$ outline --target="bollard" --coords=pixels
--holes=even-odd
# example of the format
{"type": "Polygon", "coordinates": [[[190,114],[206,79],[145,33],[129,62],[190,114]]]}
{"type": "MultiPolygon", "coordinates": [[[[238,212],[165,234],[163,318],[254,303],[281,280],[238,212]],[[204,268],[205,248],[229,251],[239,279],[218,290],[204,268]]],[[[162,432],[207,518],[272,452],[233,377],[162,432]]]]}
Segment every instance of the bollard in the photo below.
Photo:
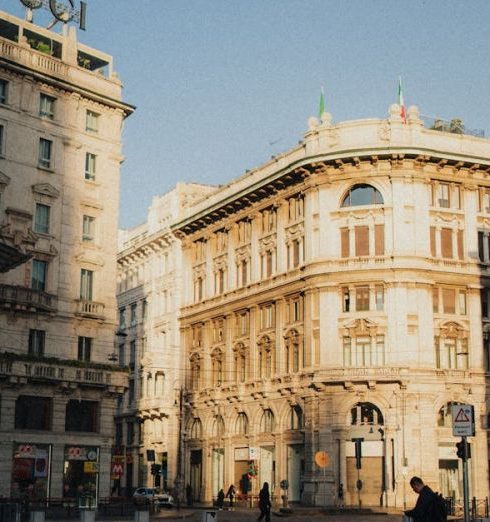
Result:
{"type": "Polygon", "coordinates": [[[217,522],[218,518],[218,514],[217,512],[213,510],[214,511],[205,511],[202,515],[202,517],[201,522],[217,522]]]}
{"type": "Polygon", "coordinates": [[[38,510],[32,509],[30,513],[30,515],[29,522],[45,522],[45,511],[43,510],[38,510]]]}

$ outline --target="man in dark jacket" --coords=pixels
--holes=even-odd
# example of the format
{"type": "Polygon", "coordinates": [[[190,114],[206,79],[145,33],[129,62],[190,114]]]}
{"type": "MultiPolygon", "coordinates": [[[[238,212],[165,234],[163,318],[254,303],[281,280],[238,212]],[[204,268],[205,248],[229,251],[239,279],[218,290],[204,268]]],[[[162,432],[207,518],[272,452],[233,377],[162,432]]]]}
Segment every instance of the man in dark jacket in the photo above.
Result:
{"type": "Polygon", "coordinates": [[[413,518],[415,522],[434,522],[439,519],[434,517],[434,512],[435,494],[431,488],[424,484],[421,478],[415,476],[410,479],[410,485],[415,492],[419,495],[414,509],[405,511],[405,515],[413,518]]]}

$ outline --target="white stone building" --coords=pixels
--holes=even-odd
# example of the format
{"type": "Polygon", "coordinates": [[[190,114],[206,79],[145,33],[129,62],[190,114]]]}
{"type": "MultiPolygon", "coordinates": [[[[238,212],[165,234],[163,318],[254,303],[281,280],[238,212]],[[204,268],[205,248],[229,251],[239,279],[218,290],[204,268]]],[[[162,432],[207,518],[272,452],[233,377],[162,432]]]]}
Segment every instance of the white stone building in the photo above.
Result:
{"type": "Polygon", "coordinates": [[[450,405],[457,403],[473,404],[476,415],[476,437],[472,438],[471,495],[482,498],[488,495],[488,325],[489,321],[490,141],[462,133],[460,128],[425,128],[415,107],[410,108],[406,124],[400,119],[398,106],[391,106],[389,117],[332,124],[330,114],[324,114],[321,122],[311,118],[309,130],[299,145],[218,190],[193,208],[172,230],[182,241],[183,261],[181,325],[188,367],[185,424],[185,479],[199,498],[209,500],[232,483],[243,492],[257,493],[261,483],[268,480],[276,497],[280,494],[279,481],[289,480],[289,500],[318,505],[335,504],[339,483],[343,483],[346,504],[402,506],[414,500],[407,480],[417,474],[436,489],[459,500],[462,496],[462,476],[451,428],[450,405]],[[363,438],[361,468],[357,470],[354,438],[363,438]],[[322,469],[314,461],[318,451],[327,451],[330,465],[322,469]],[[356,488],[358,479],[364,484],[360,492],[356,488]]]}
{"type": "Polygon", "coordinates": [[[121,156],[121,130],[123,121],[135,109],[122,101],[122,84],[113,69],[111,57],[77,42],[75,29],[65,26],[61,35],[0,11],[0,243],[15,246],[29,260],[0,276],[0,496],[16,497],[26,492],[37,497],[74,497],[82,493],[105,498],[109,495],[115,397],[127,388],[127,373],[107,360],[114,349],[114,334],[116,327],[116,265],[119,180],[121,156]]]}
{"type": "Polygon", "coordinates": [[[178,318],[182,280],[180,243],[171,232],[171,226],[182,218],[184,212],[205,195],[215,191],[215,187],[190,183],[178,183],[174,189],[162,196],[155,197],[149,209],[147,222],[133,229],[119,231],[118,284],[119,330],[117,338],[119,363],[129,367],[129,390],[119,405],[116,418],[116,444],[122,449],[121,454],[126,455],[126,469],[121,481],[124,491],[130,493],[133,487],[155,485],[164,489],[173,489],[181,466],[179,441],[183,435],[180,431],[180,418],[183,405],[182,388],[185,356],[181,348],[178,318]],[[158,473],[151,475],[151,464],[159,466],[158,473]]]}

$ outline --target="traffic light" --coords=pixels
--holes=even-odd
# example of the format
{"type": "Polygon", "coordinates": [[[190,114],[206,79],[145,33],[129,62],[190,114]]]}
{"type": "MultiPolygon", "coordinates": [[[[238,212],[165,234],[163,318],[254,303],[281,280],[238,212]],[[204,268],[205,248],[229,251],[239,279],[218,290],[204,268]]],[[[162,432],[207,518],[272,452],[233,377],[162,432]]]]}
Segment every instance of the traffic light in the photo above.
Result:
{"type": "Polygon", "coordinates": [[[356,469],[361,469],[362,465],[361,463],[362,455],[362,443],[364,439],[362,438],[355,438],[351,440],[355,443],[355,451],[356,465],[356,469]]]}
{"type": "Polygon", "coordinates": [[[457,454],[458,458],[460,458],[464,460],[471,458],[471,445],[463,440],[460,441],[456,443],[457,450],[457,454]]]}
{"type": "Polygon", "coordinates": [[[152,464],[151,467],[151,473],[152,475],[156,475],[160,473],[161,467],[161,465],[159,464],[152,464]]]}

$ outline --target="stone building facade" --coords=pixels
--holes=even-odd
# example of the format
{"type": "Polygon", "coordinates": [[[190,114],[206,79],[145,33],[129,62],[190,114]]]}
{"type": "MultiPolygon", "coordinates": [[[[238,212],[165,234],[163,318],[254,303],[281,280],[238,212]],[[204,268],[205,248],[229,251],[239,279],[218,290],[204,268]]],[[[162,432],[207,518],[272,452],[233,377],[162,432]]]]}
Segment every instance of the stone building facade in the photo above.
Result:
{"type": "Polygon", "coordinates": [[[119,364],[129,367],[129,389],[118,405],[116,417],[116,443],[125,459],[125,468],[120,484],[123,491],[130,493],[133,488],[139,486],[155,486],[165,489],[172,489],[181,469],[180,429],[181,413],[183,406],[184,358],[180,343],[180,332],[178,320],[182,280],[180,243],[171,232],[171,226],[182,218],[183,212],[204,195],[217,190],[211,186],[188,183],[178,183],[174,189],[162,196],[155,197],[149,209],[147,222],[133,229],[119,231],[118,286],[119,327],[117,339],[119,364]],[[152,475],[150,467],[155,464],[159,467],[157,473],[152,475]]]}
{"type": "Polygon", "coordinates": [[[182,242],[183,261],[181,327],[187,367],[185,423],[185,478],[199,499],[209,500],[232,483],[242,492],[257,493],[261,484],[267,480],[278,497],[282,480],[289,481],[289,500],[310,504],[335,504],[340,483],[344,486],[346,504],[402,506],[414,501],[407,479],[416,474],[447,496],[462,498],[462,471],[451,429],[451,404],[473,404],[476,417],[476,436],[472,439],[471,496],[484,497],[488,494],[488,285],[490,213],[490,142],[483,138],[425,128],[415,106],[409,109],[407,123],[402,122],[397,105],[391,107],[388,118],[332,123],[329,113],[309,121],[309,129],[299,145],[235,180],[193,207],[173,229],[182,242]],[[361,439],[361,469],[357,469],[355,439],[361,439]],[[326,451],[328,465],[320,468],[314,457],[326,451]]]}
{"type": "Polygon", "coordinates": [[[63,34],[58,34],[0,11],[0,243],[17,247],[25,257],[17,267],[0,275],[0,496],[15,497],[27,493],[36,497],[74,497],[84,493],[102,498],[109,495],[115,397],[127,388],[127,373],[107,359],[114,350],[114,334],[116,327],[116,265],[118,204],[122,122],[134,109],[121,100],[122,84],[113,70],[111,57],[77,42],[75,28],[63,27],[63,34]]]}

